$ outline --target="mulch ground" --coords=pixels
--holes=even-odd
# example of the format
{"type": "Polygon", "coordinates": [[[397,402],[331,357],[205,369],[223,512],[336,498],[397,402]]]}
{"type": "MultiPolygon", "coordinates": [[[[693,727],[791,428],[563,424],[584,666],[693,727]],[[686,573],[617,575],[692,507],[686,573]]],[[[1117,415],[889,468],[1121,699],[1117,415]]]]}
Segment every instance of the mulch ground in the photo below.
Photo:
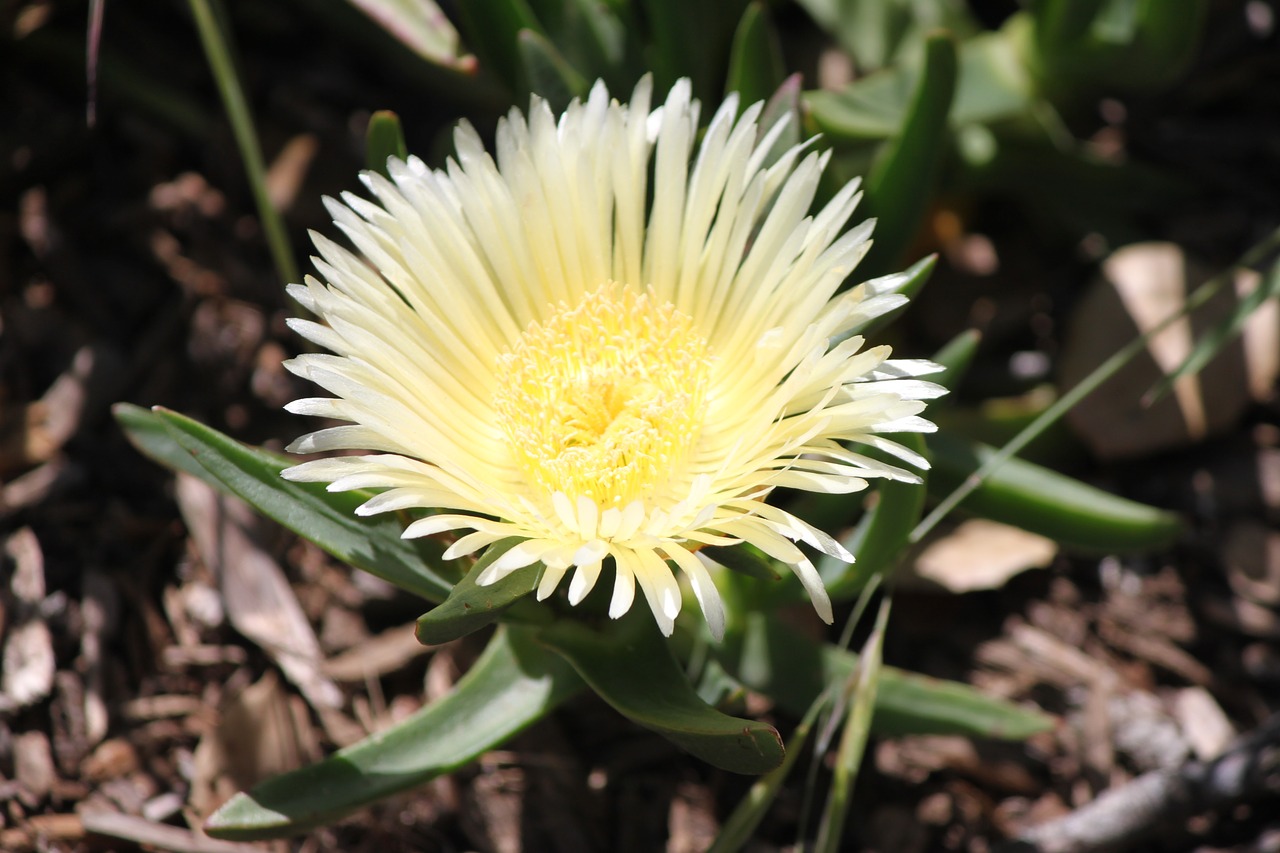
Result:
{"type": "MultiPolygon", "coordinates": [[[[0,5],[0,113],[0,635],[0,850],[134,849],[692,851],[705,848],[750,782],[706,767],[584,697],[471,767],[296,841],[242,847],[214,844],[187,832],[232,792],[358,739],[443,694],[479,651],[483,637],[425,650],[411,636],[422,605],[267,524],[231,511],[204,535],[214,495],[153,466],[131,449],[109,413],[114,401],[171,406],[247,442],[278,448],[306,427],[280,407],[311,392],[279,366],[300,345],[283,324],[292,312],[266,252],[237,155],[190,24],[167,3],[109,7],[96,127],[85,127],[83,9],[48,2],[0,5]],[[280,579],[319,642],[319,663],[306,676],[284,675],[245,623],[230,569],[201,546],[203,535],[235,538],[234,559],[280,579]]],[[[1222,435],[1151,458],[1103,464],[1075,447],[1073,473],[1186,514],[1192,531],[1175,550],[1136,558],[1065,557],[996,589],[953,596],[907,583],[896,600],[886,660],[933,676],[958,679],[1059,715],[1058,727],[1021,744],[938,736],[873,741],[850,825],[848,848],[888,851],[987,850],[1150,772],[1183,768],[1265,724],[1280,707],[1280,420],[1274,400],[1252,404],[1222,435]]],[[[411,146],[434,152],[457,106],[420,91],[393,60],[371,61],[334,30],[307,20],[293,4],[254,4],[234,16],[241,60],[271,168],[272,190],[299,248],[309,227],[332,233],[318,199],[356,186],[367,110],[389,106],[405,117],[411,146]]],[[[1152,235],[1183,238],[1219,266],[1279,221],[1275,39],[1240,56],[1241,35],[1220,8],[1204,61],[1224,88],[1212,98],[1134,102],[1130,151],[1174,168],[1198,163],[1198,206],[1148,212],[1152,235]],[[1232,158],[1202,164],[1228,140],[1232,158]]],[[[1031,348],[1053,355],[1092,259],[1074,245],[1038,246],[1031,226],[997,203],[986,210],[984,237],[1006,272],[974,268],[961,247],[946,255],[927,299],[905,320],[904,342],[925,354],[975,320],[987,328],[977,387],[1019,390],[1006,378],[1010,353],[1031,348]]],[[[1273,780],[1200,814],[1193,803],[1135,850],[1280,851],[1280,789],[1273,780]]],[[[809,809],[803,771],[781,795],[752,850],[792,845],[809,809]]],[[[796,721],[773,715],[784,735],[796,721]]]]}

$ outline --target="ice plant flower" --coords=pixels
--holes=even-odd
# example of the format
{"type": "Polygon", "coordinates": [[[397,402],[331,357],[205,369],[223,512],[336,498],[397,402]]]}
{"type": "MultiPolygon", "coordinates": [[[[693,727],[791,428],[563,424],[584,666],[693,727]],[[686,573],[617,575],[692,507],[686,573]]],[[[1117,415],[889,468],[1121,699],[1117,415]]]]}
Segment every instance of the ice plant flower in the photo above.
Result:
{"type": "Polygon", "coordinates": [[[881,434],[933,429],[918,413],[941,388],[918,378],[936,368],[926,361],[890,360],[887,346],[865,349],[853,329],[903,302],[900,277],[869,282],[835,296],[869,246],[870,222],[844,230],[860,194],[848,185],[812,216],[808,213],[827,157],[799,145],[768,162],[784,125],[760,128],[761,104],[740,109],[733,96],[716,112],[698,144],[699,109],[686,80],[675,84],[662,107],[650,109],[651,83],[646,77],[625,105],[611,99],[601,83],[558,119],[535,97],[527,117],[514,109],[496,131],[496,160],[466,123],[455,133],[456,157],[435,171],[416,158],[389,163],[390,180],[371,172],[361,176],[377,202],[347,194],[328,209],[359,254],[316,234],[318,279],[289,287],[297,301],[324,321],[292,320],[296,332],[331,352],[294,357],[287,367],[335,396],[297,400],[289,411],[351,422],[304,435],[289,447],[294,452],[366,451],[305,462],[284,472],[290,480],[329,483],[329,490],[381,489],[357,511],[365,515],[412,508],[433,511],[406,526],[406,538],[459,532],[446,557],[469,555],[503,538],[519,540],[476,579],[482,585],[542,563],[538,599],[551,595],[570,571],[567,600],[579,604],[612,562],[611,617],[629,611],[638,585],[663,633],[670,634],[682,601],[676,571],[685,575],[714,635],[724,633],[724,608],[700,548],[747,542],[794,569],[822,619],[831,622],[831,606],[819,575],[796,541],[851,561],[835,539],[766,500],[778,486],[838,494],[861,490],[873,476],[915,481],[910,471],[867,458],[856,445],[876,447],[919,467],[925,461],[881,434]]]}

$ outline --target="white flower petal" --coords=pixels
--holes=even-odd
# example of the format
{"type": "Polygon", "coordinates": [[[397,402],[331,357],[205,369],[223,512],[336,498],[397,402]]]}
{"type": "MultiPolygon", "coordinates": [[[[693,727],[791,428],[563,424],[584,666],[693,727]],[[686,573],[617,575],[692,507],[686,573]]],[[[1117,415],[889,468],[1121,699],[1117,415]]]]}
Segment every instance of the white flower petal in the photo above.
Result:
{"type": "Polygon", "coordinates": [[[945,389],[923,378],[940,369],[928,361],[891,359],[888,347],[867,348],[854,331],[903,305],[908,274],[884,275],[836,295],[870,245],[872,221],[845,230],[861,196],[855,181],[811,211],[830,152],[817,152],[811,139],[775,155],[786,121],[761,130],[762,105],[725,100],[702,133],[690,82],[682,79],[654,109],[651,78],[645,76],[623,105],[600,82],[557,117],[540,97],[498,121],[493,154],[465,122],[454,133],[455,156],[437,170],[412,157],[360,175],[370,197],[347,194],[324,202],[348,247],[314,234],[316,274],[288,291],[315,319],[290,319],[290,328],[325,351],[291,358],[286,369],[328,392],[289,403],[289,412],[334,421],[293,441],[291,452],[365,454],[304,462],[283,472],[290,481],[327,483],[330,491],[377,490],[357,514],[436,510],[407,524],[408,538],[465,531],[445,553],[462,558],[509,536],[517,542],[479,574],[480,584],[544,564],[536,597],[547,600],[571,570],[568,603],[578,605],[593,589],[610,554],[618,566],[608,612],[615,618],[631,609],[638,585],[661,631],[670,635],[682,602],[676,571],[685,574],[715,638],[725,632],[725,608],[697,547],[748,542],[794,568],[820,616],[830,621],[832,610],[816,571],[793,540],[851,560],[833,537],[765,501],[778,486],[837,494],[861,490],[872,477],[916,482],[916,473],[866,456],[868,446],[924,469],[925,459],[882,434],[932,430],[920,413],[945,389]]]}

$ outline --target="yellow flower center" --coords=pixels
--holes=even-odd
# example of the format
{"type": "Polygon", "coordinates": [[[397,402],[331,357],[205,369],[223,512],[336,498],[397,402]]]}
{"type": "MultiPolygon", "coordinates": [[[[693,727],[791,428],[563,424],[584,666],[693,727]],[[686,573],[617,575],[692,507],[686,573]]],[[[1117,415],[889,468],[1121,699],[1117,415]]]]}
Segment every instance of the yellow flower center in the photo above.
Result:
{"type": "Polygon", "coordinates": [[[518,463],[531,481],[551,493],[589,497],[603,508],[622,505],[651,494],[684,459],[698,431],[710,366],[707,344],[688,318],[669,303],[660,304],[650,295],[609,282],[588,295],[576,306],[561,305],[543,324],[532,324],[510,351],[498,358],[499,385],[494,403],[518,463]]]}

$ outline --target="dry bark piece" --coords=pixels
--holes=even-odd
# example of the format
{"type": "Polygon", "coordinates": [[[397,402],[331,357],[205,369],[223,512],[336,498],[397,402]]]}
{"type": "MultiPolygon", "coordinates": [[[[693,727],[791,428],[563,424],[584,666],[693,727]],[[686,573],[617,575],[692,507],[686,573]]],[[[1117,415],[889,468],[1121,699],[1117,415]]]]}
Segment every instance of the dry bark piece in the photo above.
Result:
{"type": "Polygon", "coordinates": [[[192,476],[178,474],[177,495],[181,510],[204,564],[218,577],[228,617],[234,627],[265,650],[316,709],[338,707],[343,699],[339,690],[320,670],[322,657],[318,640],[278,564],[254,543],[248,531],[255,520],[251,510],[242,502],[219,494],[192,476]]]}
{"type": "Polygon", "coordinates": [[[913,567],[919,576],[935,582],[955,593],[1001,588],[1011,577],[1029,569],[1046,567],[1057,553],[1057,546],[1052,540],[1011,526],[984,519],[972,519],[963,522],[953,531],[928,545],[917,558],[913,567]]]}
{"type": "Polygon", "coordinates": [[[435,650],[418,642],[414,634],[414,624],[410,624],[389,629],[356,644],[344,652],[325,661],[322,670],[328,677],[341,682],[364,682],[368,679],[377,678],[400,669],[414,659],[435,650]]]}
{"type": "Polygon", "coordinates": [[[32,731],[19,734],[13,740],[13,761],[16,781],[22,786],[18,796],[29,808],[34,808],[48,797],[57,779],[57,774],[54,764],[49,739],[42,731],[32,731]]]}
{"type": "Polygon", "coordinates": [[[1185,738],[1197,759],[1208,760],[1215,758],[1225,750],[1236,736],[1236,732],[1221,707],[1208,691],[1198,686],[1179,690],[1174,699],[1173,710],[1185,738]]]}
{"type": "MultiPolygon", "coordinates": [[[[1153,384],[1183,362],[1201,333],[1230,312],[1241,294],[1258,285],[1256,272],[1243,271],[1237,275],[1235,290],[1227,286],[1192,318],[1178,321],[1150,340],[1147,353],[1130,362],[1069,412],[1066,419],[1099,456],[1112,459],[1145,455],[1194,443],[1233,425],[1254,396],[1267,392],[1276,379],[1277,319],[1275,303],[1266,303],[1247,320],[1241,340],[1225,348],[1200,374],[1182,377],[1163,400],[1145,409],[1140,401],[1153,384]]],[[[1062,385],[1071,388],[1120,348],[1176,312],[1194,286],[1207,279],[1212,271],[1199,268],[1171,243],[1144,243],[1127,246],[1113,253],[1103,265],[1104,278],[1093,283],[1077,307],[1063,346],[1062,385]]]]}
{"type": "Polygon", "coordinates": [[[56,665],[50,630],[40,612],[40,606],[45,598],[44,558],[38,540],[30,528],[22,528],[9,536],[3,549],[14,565],[10,587],[15,601],[11,621],[3,652],[3,672],[0,676],[0,711],[11,710],[32,704],[48,696],[52,689],[56,665]]]}
{"type": "Polygon", "coordinates": [[[1257,521],[1243,520],[1229,527],[1223,547],[1223,560],[1228,582],[1235,593],[1257,604],[1273,606],[1280,603],[1280,533],[1257,521]]]}
{"type": "Polygon", "coordinates": [[[255,683],[229,699],[220,710],[220,720],[214,729],[201,739],[194,756],[195,776],[192,781],[190,804],[199,816],[205,817],[237,791],[246,790],[263,779],[296,769],[304,763],[304,750],[299,746],[297,721],[275,673],[269,670],[255,683]]]}
{"type": "Polygon", "coordinates": [[[104,693],[104,669],[103,646],[115,632],[119,609],[118,594],[113,584],[102,572],[91,569],[85,573],[80,610],[82,626],[80,668],[84,675],[84,734],[87,746],[98,743],[107,734],[109,719],[104,693]]]}
{"type": "Polygon", "coordinates": [[[714,797],[707,786],[685,783],[679,786],[671,800],[669,811],[667,853],[696,853],[707,850],[716,839],[719,827],[716,817],[714,797]]]}
{"type": "Polygon", "coordinates": [[[261,853],[261,848],[255,845],[236,843],[213,839],[179,827],[157,824],[143,818],[115,813],[96,813],[84,814],[81,819],[85,833],[128,841],[139,845],[179,853],[261,853]]]}
{"type": "Polygon", "coordinates": [[[113,738],[101,743],[82,763],[80,769],[82,776],[89,781],[98,782],[126,775],[136,770],[139,765],[137,751],[131,742],[122,738],[113,738]]]}
{"type": "Polygon", "coordinates": [[[1280,715],[1276,715],[1211,762],[1193,760],[1174,768],[1149,772],[1122,786],[1107,791],[1088,804],[1059,819],[1032,828],[1013,841],[997,847],[997,853],[1095,853],[1133,849],[1138,842],[1172,826],[1178,826],[1191,816],[1224,809],[1240,802],[1261,797],[1280,795],[1280,715]]]}

